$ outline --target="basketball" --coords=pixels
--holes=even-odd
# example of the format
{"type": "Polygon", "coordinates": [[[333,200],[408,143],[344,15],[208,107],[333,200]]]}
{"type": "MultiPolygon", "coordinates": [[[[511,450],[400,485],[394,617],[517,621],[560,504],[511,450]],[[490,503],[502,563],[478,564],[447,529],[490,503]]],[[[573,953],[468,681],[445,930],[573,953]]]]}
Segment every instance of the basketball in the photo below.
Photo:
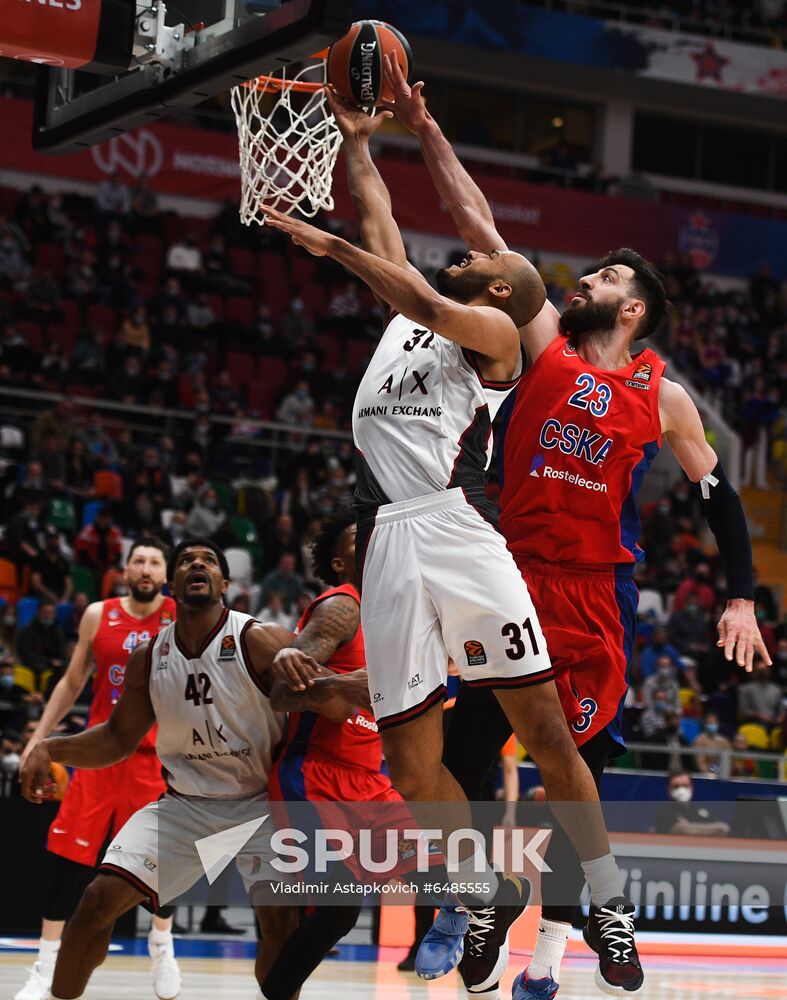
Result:
{"type": "Polygon", "coordinates": [[[341,96],[361,107],[379,106],[384,100],[393,100],[393,95],[385,80],[383,58],[387,54],[394,54],[405,77],[409,81],[412,65],[412,53],[408,42],[398,30],[389,24],[375,20],[363,20],[353,24],[347,34],[332,45],[329,52],[327,66],[328,80],[341,96]]]}

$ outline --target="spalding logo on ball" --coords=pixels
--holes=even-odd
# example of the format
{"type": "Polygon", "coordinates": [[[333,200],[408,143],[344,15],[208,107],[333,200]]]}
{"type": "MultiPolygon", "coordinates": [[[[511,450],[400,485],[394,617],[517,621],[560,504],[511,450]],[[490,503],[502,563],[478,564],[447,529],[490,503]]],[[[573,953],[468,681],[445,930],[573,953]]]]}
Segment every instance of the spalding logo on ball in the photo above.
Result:
{"type": "Polygon", "coordinates": [[[392,101],[394,95],[385,80],[383,64],[383,56],[390,53],[395,57],[405,77],[409,82],[412,66],[412,53],[406,38],[395,28],[389,24],[375,20],[364,20],[353,24],[347,34],[332,45],[329,52],[327,67],[328,79],[339,94],[360,107],[377,107],[384,101],[392,101]]]}

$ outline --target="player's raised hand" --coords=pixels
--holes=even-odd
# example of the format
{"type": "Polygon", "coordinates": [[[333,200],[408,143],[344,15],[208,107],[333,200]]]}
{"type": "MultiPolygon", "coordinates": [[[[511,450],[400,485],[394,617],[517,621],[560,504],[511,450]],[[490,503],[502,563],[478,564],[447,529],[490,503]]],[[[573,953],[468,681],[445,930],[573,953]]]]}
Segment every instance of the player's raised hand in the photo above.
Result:
{"type": "Polygon", "coordinates": [[[40,804],[44,801],[55,798],[57,791],[57,784],[51,780],[50,771],[52,761],[49,753],[42,742],[35,746],[21,766],[20,773],[21,790],[24,798],[35,804],[40,804]]]}
{"type": "Polygon", "coordinates": [[[304,222],[295,219],[269,206],[262,206],[264,214],[264,223],[290,236],[294,244],[303,246],[307,251],[316,256],[323,256],[328,255],[333,238],[330,234],[304,222]]]}
{"type": "Polygon", "coordinates": [[[743,668],[748,672],[752,672],[754,656],[758,654],[769,667],[772,662],[763,640],[756,619],[753,602],[741,599],[729,600],[717,627],[719,638],[716,646],[724,648],[725,659],[729,661],[735,660],[738,666],[743,668]]]}
{"type": "Polygon", "coordinates": [[[346,141],[356,138],[368,138],[376,132],[384,121],[393,117],[393,112],[385,110],[371,116],[345,99],[331,88],[326,88],[326,98],[336,121],[337,127],[346,141]]]}
{"type": "Polygon", "coordinates": [[[394,101],[383,101],[384,108],[393,112],[406,128],[415,133],[430,121],[431,116],[427,110],[422,93],[424,82],[420,81],[410,86],[407,81],[397,60],[390,53],[383,56],[383,64],[386,81],[394,93],[394,101]]]}
{"type": "Polygon", "coordinates": [[[280,650],[276,655],[271,666],[271,672],[274,679],[279,680],[294,691],[303,691],[314,685],[316,679],[329,672],[312,657],[298,649],[293,647],[287,647],[280,650]]]}

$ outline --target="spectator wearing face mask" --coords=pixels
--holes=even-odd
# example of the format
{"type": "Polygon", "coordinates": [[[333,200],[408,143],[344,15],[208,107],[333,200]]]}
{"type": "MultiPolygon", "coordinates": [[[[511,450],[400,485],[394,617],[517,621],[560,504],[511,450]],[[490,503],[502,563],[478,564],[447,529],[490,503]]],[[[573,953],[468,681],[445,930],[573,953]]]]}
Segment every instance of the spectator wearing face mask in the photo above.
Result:
{"type": "Polygon", "coordinates": [[[678,672],[682,672],[683,664],[680,654],[676,646],[669,642],[667,629],[663,626],[657,626],[654,630],[652,640],[642,651],[639,664],[640,674],[643,680],[655,675],[658,667],[658,662],[665,656],[669,658],[678,672]]]}
{"type": "Polygon", "coordinates": [[[784,716],[783,700],[784,696],[781,688],[772,681],[770,668],[761,661],[757,661],[754,667],[754,679],[740,685],[738,693],[738,718],[740,723],[759,723],[768,729],[781,723],[784,716]]]}
{"type": "Polygon", "coordinates": [[[671,643],[677,648],[684,659],[689,658],[691,663],[695,663],[706,655],[710,649],[709,628],[709,620],[707,612],[703,611],[695,595],[689,595],[685,605],[681,610],[673,611],[668,624],[668,632],[671,643]]]}
{"type": "Polygon", "coordinates": [[[21,736],[15,729],[5,729],[0,740],[0,799],[5,798],[17,797],[21,794],[19,780],[19,765],[23,744],[21,736]]]}
{"type": "Polygon", "coordinates": [[[681,750],[689,745],[680,728],[680,713],[668,710],[663,715],[664,724],[646,741],[652,745],[664,748],[664,752],[642,753],[641,766],[647,770],[690,770],[692,766],[692,756],[682,754],[681,750]]]}
{"type": "Polygon", "coordinates": [[[680,685],[675,665],[669,655],[663,654],[657,658],[656,672],[644,682],[641,692],[641,699],[646,708],[653,707],[656,691],[663,693],[665,702],[669,711],[680,712],[680,685]]]}
{"type": "Polygon", "coordinates": [[[311,426],[315,408],[315,402],[310,392],[308,383],[305,379],[301,379],[296,384],[294,391],[286,395],[279,406],[276,417],[282,423],[301,426],[311,426]]]}
{"type": "Polygon", "coordinates": [[[715,594],[712,584],[712,578],[709,563],[702,562],[696,566],[693,577],[683,581],[676,591],[672,607],[673,612],[681,611],[693,597],[701,609],[706,612],[710,612],[713,608],[715,601],[715,594]]]}
{"type": "Polygon", "coordinates": [[[667,789],[671,802],[660,809],[655,818],[654,833],[690,836],[727,836],[730,831],[728,824],[715,820],[708,808],[693,803],[694,786],[691,777],[688,773],[682,771],[671,774],[668,780],[667,789]]]}
{"type": "Polygon", "coordinates": [[[20,631],[17,642],[17,654],[21,663],[39,674],[50,668],[58,670],[63,667],[65,659],[65,637],[56,623],[56,604],[48,599],[40,602],[36,616],[31,623],[20,631]]]}
{"type": "Polygon", "coordinates": [[[663,690],[654,690],[651,706],[645,708],[641,715],[638,725],[640,735],[643,741],[650,742],[664,727],[666,714],[669,710],[668,696],[663,690]]]}
{"type": "Polygon", "coordinates": [[[226,525],[227,517],[220,504],[217,492],[212,488],[208,488],[195,502],[188,514],[186,520],[186,528],[189,535],[201,536],[213,539],[219,534],[226,525]]]}
{"type": "Polygon", "coordinates": [[[702,731],[695,740],[693,745],[695,749],[708,751],[695,757],[695,767],[697,772],[711,776],[729,777],[729,758],[722,757],[720,752],[732,750],[732,746],[729,740],[719,732],[720,726],[718,717],[713,713],[709,712],[705,717],[702,731]]]}

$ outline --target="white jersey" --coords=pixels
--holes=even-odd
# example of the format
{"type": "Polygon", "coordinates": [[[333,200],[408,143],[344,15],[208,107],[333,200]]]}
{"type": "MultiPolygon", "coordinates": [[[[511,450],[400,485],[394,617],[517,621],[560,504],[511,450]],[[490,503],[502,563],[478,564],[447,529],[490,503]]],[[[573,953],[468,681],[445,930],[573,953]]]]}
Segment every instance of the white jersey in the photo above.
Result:
{"type": "Polygon", "coordinates": [[[201,648],[192,654],[178,643],[175,622],[162,630],[152,642],[148,652],[149,689],[158,724],[156,751],[164,767],[166,780],[171,789],[183,795],[225,799],[241,799],[266,793],[273,753],[283,734],[284,716],[273,711],[246,659],[243,633],[255,621],[251,616],[225,609],[216,626],[201,648]]]}
{"type": "Polygon", "coordinates": [[[398,314],[392,315],[359,386],[354,404],[353,427],[358,466],[356,502],[361,510],[458,487],[483,489],[492,450],[491,424],[501,404],[521,378],[521,361],[516,378],[505,382],[487,382],[480,373],[470,351],[398,314]]]}

